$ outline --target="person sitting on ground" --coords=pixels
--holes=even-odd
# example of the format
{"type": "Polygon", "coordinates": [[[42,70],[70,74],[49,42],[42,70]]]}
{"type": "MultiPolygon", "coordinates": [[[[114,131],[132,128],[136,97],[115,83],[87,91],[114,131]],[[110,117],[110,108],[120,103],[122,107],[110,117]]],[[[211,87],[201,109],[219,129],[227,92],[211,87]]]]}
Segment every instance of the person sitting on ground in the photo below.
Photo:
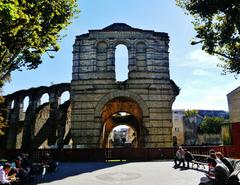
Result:
{"type": "Polygon", "coordinates": [[[191,152],[186,149],[185,150],[185,159],[187,163],[187,168],[189,168],[189,164],[194,158],[192,154],[190,153],[191,152]]]}
{"type": "Polygon", "coordinates": [[[58,162],[57,162],[53,159],[49,153],[45,153],[47,154],[44,154],[41,161],[42,161],[42,165],[46,167],[47,171],[53,172],[56,171],[58,164],[58,162]]]}
{"type": "Polygon", "coordinates": [[[207,173],[207,177],[212,181],[213,185],[225,185],[228,177],[229,177],[230,174],[228,169],[221,164],[222,163],[216,163],[218,162],[214,159],[210,157],[210,158],[207,159],[208,164],[214,168],[213,175],[208,175],[207,173]]]}
{"type": "Polygon", "coordinates": [[[179,146],[178,151],[177,149],[176,155],[174,159],[175,167],[180,167],[181,163],[183,163],[183,167],[185,167],[185,152],[181,146],[179,146]],[[179,161],[179,162],[177,165],[177,161],[179,161]]]}
{"type": "Polygon", "coordinates": [[[6,163],[2,166],[0,166],[0,182],[5,185],[11,185],[11,182],[17,181],[16,180],[15,176],[9,176],[6,174],[10,171],[11,167],[11,164],[10,163],[6,163]]]}
{"type": "Polygon", "coordinates": [[[21,182],[26,182],[28,179],[28,172],[24,167],[23,169],[22,162],[22,158],[19,156],[18,156],[15,161],[17,173],[16,177],[17,176],[21,182]]]}
{"type": "Polygon", "coordinates": [[[21,162],[21,166],[24,170],[25,168],[26,174],[27,175],[31,174],[30,173],[31,167],[31,163],[29,159],[29,155],[26,153],[21,153],[21,158],[22,158],[21,162]]]}
{"type": "Polygon", "coordinates": [[[221,152],[216,152],[216,155],[221,161],[229,170],[230,174],[234,171],[234,169],[232,165],[227,158],[225,158],[221,152]]]}

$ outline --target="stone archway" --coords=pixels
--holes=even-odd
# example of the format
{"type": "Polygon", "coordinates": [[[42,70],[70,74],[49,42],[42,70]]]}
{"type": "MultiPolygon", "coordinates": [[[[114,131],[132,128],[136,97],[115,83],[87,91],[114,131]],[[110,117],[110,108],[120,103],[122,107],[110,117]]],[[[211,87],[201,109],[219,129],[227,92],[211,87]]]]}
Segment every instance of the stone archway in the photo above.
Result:
{"type": "Polygon", "coordinates": [[[114,114],[123,111],[130,114],[133,118],[132,122],[136,120],[134,128],[137,131],[138,141],[137,147],[147,147],[151,148],[172,146],[172,104],[179,92],[178,88],[170,78],[169,69],[169,38],[167,33],[157,32],[150,30],[144,30],[132,27],[123,23],[116,23],[99,30],[89,30],[88,33],[77,36],[73,49],[73,69],[71,85],[71,91],[72,111],[71,115],[72,121],[72,127],[73,145],[77,148],[97,148],[106,146],[106,138],[109,133],[115,124],[112,119],[114,114]],[[128,79],[121,81],[116,81],[116,65],[115,61],[116,45],[123,44],[127,47],[128,53],[128,79]]]}
{"type": "Polygon", "coordinates": [[[138,104],[137,102],[130,98],[126,97],[117,97],[112,99],[108,102],[105,105],[102,109],[101,114],[102,130],[100,144],[101,147],[106,148],[107,146],[108,138],[110,133],[113,129],[115,127],[119,125],[127,125],[134,129],[136,133],[135,147],[139,147],[141,146],[142,136],[142,130],[143,124],[142,120],[143,116],[142,110],[138,104]],[[116,116],[117,114],[123,112],[128,113],[127,116],[116,116]]]}

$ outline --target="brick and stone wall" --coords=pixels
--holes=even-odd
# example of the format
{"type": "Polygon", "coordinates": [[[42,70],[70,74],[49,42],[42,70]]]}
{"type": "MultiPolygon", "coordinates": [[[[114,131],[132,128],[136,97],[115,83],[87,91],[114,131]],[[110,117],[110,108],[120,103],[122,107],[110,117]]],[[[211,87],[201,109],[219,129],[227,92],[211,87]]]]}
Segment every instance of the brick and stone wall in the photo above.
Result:
{"type": "MultiPolygon", "coordinates": [[[[71,87],[72,111],[72,126],[73,144],[77,147],[88,148],[103,147],[102,143],[104,135],[106,122],[103,118],[105,107],[110,102],[117,99],[120,103],[111,108],[116,112],[119,111],[133,111],[130,107],[124,107],[122,102],[124,98],[138,105],[140,114],[131,113],[138,119],[138,128],[134,128],[138,131],[139,142],[138,147],[167,147],[172,146],[172,104],[179,92],[179,88],[175,84],[170,78],[169,71],[169,55],[168,48],[169,38],[167,33],[156,32],[152,31],[133,28],[125,24],[115,23],[101,30],[90,30],[89,33],[77,36],[73,48],[73,65],[71,87]],[[121,82],[117,82],[115,76],[115,48],[120,44],[126,45],[128,52],[128,80],[121,82]]],[[[110,113],[105,113],[110,117],[110,113]]]]}

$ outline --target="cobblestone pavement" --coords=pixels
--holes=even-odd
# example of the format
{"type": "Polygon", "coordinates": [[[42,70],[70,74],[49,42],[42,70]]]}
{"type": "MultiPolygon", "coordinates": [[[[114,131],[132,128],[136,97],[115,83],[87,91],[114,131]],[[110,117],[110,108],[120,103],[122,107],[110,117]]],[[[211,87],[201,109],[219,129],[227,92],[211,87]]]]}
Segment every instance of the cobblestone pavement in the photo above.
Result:
{"type": "Polygon", "coordinates": [[[123,163],[113,162],[109,163],[99,162],[89,162],[67,163],[60,163],[59,167],[56,172],[52,173],[47,173],[44,178],[39,177],[34,184],[49,185],[198,185],[200,178],[204,176],[204,169],[197,170],[193,169],[179,169],[181,168],[173,169],[173,161],[155,161],[153,162],[137,162],[123,163]]]}

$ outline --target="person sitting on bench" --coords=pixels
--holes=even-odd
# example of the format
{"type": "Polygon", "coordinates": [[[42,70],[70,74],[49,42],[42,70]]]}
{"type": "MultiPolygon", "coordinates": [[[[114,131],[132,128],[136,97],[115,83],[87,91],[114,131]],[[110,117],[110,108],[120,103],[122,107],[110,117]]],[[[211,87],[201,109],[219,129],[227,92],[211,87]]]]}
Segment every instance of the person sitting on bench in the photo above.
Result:
{"type": "Polygon", "coordinates": [[[234,171],[234,169],[231,163],[229,162],[227,158],[225,158],[221,152],[216,152],[216,155],[221,161],[229,170],[230,174],[234,171]]]}
{"type": "Polygon", "coordinates": [[[183,163],[183,167],[185,167],[185,152],[181,146],[179,146],[178,151],[177,149],[176,155],[174,159],[175,166],[173,167],[180,167],[181,163],[183,163]],[[177,161],[179,161],[178,165],[177,162],[177,161]]]}
{"type": "Polygon", "coordinates": [[[207,161],[210,167],[211,166],[212,166],[214,170],[213,169],[213,173],[212,175],[208,174],[207,175],[208,178],[212,181],[213,185],[225,185],[228,178],[230,174],[228,169],[223,165],[220,163],[216,163],[218,162],[214,159],[210,157],[210,158],[207,159],[207,161]]]}
{"type": "Polygon", "coordinates": [[[192,154],[190,152],[190,150],[189,152],[186,148],[184,151],[185,151],[185,159],[187,163],[187,168],[189,168],[189,164],[194,158],[192,154]]]}

